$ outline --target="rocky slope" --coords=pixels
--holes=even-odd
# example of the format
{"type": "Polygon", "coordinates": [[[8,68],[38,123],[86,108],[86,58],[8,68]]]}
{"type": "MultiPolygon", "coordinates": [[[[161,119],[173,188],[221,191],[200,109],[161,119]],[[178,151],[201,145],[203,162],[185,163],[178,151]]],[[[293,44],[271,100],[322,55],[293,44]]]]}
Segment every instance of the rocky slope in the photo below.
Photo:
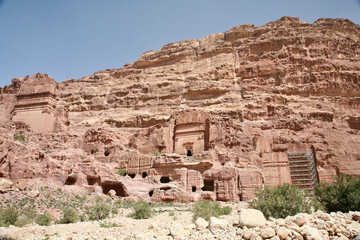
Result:
{"type": "Polygon", "coordinates": [[[253,190],[266,184],[274,186],[286,182],[296,184],[309,189],[318,181],[330,181],[333,175],[344,173],[360,176],[360,27],[346,19],[320,19],[312,24],[301,21],[297,18],[284,17],[278,20],[259,27],[251,25],[240,25],[225,32],[198,39],[168,44],[158,51],[147,51],[136,61],[118,69],[107,69],[79,79],[73,79],[58,83],[45,74],[38,74],[31,77],[13,79],[12,84],[1,89],[0,102],[1,120],[0,139],[0,177],[9,179],[14,183],[13,187],[23,188],[31,179],[42,178],[60,185],[78,185],[94,191],[107,193],[112,189],[121,197],[137,197],[153,201],[195,201],[203,198],[221,200],[246,200],[254,197],[253,190]],[[125,169],[126,177],[115,174],[118,169],[125,169]],[[23,143],[14,134],[26,136],[23,143]]]}

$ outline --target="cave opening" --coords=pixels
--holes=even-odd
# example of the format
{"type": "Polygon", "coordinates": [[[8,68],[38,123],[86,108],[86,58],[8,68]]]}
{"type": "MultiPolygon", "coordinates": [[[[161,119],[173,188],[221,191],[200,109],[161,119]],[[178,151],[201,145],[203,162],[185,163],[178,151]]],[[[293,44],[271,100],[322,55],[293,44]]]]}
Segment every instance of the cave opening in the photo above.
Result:
{"type": "Polygon", "coordinates": [[[161,187],[160,190],[165,191],[167,191],[171,189],[171,187],[161,187]]]}
{"type": "Polygon", "coordinates": [[[104,194],[107,194],[110,190],[114,190],[116,192],[116,196],[124,197],[128,196],[127,195],[125,191],[122,183],[102,183],[101,186],[104,194]]]}
{"type": "Polygon", "coordinates": [[[196,192],[196,186],[192,186],[192,192],[196,192]]]}
{"type": "Polygon", "coordinates": [[[169,183],[170,182],[170,178],[167,176],[163,176],[160,178],[160,182],[163,183],[169,183]]]}
{"type": "Polygon", "coordinates": [[[146,178],[147,177],[147,173],[145,172],[142,173],[142,178],[146,178]]]}
{"type": "Polygon", "coordinates": [[[94,150],[91,150],[91,154],[94,154],[94,150]]]}
{"type": "Polygon", "coordinates": [[[187,150],[187,156],[192,156],[192,151],[191,150],[187,150]]]}
{"type": "Polygon", "coordinates": [[[106,150],[104,153],[105,158],[106,157],[110,155],[110,151],[106,150]]]}
{"type": "Polygon", "coordinates": [[[135,178],[136,174],[134,173],[130,174],[128,174],[131,178],[135,178]]]}
{"type": "Polygon", "coordinates": [[[153,191],[152,189],[150,192],[149,190],[149,196],[152,197],[154,192],[153,191]]]}
{"type": "Polygon", "coordinates": [[[100,182],[100,178],[98,177],[93,177],[87,176],[87,181],[88,185],[94,185],[100,182]]]}
{"type": "Polygon", "coordinates": [[[202,191],[214,191],[214,180],[210,179],[204,179],[204,186],[202,187],[202,191]]]}
{"type": "Polygon", "coordinates": [[[77,180],[77,176],[68,176],[65,182],[65,185],[74,185],[75,184],[77,180]]]}

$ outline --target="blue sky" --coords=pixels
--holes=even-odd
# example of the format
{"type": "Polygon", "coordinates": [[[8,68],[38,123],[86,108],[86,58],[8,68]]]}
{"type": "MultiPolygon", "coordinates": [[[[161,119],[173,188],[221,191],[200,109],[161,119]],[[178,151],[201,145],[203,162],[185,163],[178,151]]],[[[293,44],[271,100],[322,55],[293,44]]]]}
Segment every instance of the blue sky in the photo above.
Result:
{"type": "Polygon", "coordinates": [[[252,24],[259,26],[278,19],[283,16],[293,16],[307,22],[313,22],[321,17],[340,18],[347,18],[360,25],[360,0],[261,0],[246,1],[240,0],[137,0],[129,1],[117,0],[0,0],[0,87],[10,83],[12,78],[32,75],[38,72],[47,73],[57,81],[62,81],[68,78],[79,78],[104,69],[122,67],[125,63],[134,61],[145,51],[159,49],[167,43],[197,38],[201,38],[214,33],[223,32],[234,26],[242,24],[252,24]]]}

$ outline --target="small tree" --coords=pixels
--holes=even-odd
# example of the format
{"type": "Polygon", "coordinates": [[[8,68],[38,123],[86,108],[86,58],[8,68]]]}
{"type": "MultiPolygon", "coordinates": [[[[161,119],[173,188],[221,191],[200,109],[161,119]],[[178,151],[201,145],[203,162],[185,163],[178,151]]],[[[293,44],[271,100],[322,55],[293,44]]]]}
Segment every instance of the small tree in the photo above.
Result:
{"type": "Polygon", "coordinates": [[[129,217],[131,217],[135,219],[145,219],[150,218],[153,214],[153,212],[149,204],[150,203],[148,203],[144,201],[139,201],[135,203],[133,207],[133,211],[130,215],[129,213],[129,217]]]}
{"type": "Polygon", "coordinates": [[[315,193],[318,200],[324,204],[327,211],[330,212],[342,211],[343,212],[356,211],[360,211],[360,178],[352,176],[346,175],[341,175],[337,177],[336,176],[333,183],[324,183],[318,184],[315,188],[315,193]]]}
{"type": "Polygon", "coordinates": [[[116,173],[121,176],[125,176],[126,175],[126,171],[124,169],[120,168],[121,169],[118,169],[116,173]]]}
{"type": "Polygon", "coordinates": [[[288,216],[295,215],[302,212],[305,213],[310,213],[315,210],[322,209],[322,205],[313,197],[306,191],[302,190],[295,186],[285,183],[285,184],[277,186],[273,188],[266,186],[262,189],[256,189],[256,198],[250,202],[250,207],[257,209],[263,212],[264,216],[267,218],[271,217],[278,218],[284,218],[288,216]]]}

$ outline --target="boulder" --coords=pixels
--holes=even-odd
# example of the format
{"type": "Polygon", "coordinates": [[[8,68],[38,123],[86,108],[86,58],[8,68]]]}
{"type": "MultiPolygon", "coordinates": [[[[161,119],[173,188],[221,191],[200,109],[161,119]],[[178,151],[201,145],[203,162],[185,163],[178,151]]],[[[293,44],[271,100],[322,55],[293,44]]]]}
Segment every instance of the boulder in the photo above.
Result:
{"type": "Polygon", "coordinates": [[[239,224],[242,228],[243,227],[245,226],[250,228],[255,227],[261,227],[265,226],[266,220],[262,212],[258,210],[254,209],[242,209],[239,216],[239,224]]]}
{"type": "Polygon", "coordinates": [[[13,182],[11,180],[3,178],[0,178],[0,193],[3,193],[8,192],[11,188],[13,184],[13,182]]]}
{"type": "Polygon", "coordinates": [[[195,221],[196,228],[197,227],[199,229],[203,229],[207,228],[209,224],[208,223],[206,220],[200,217],[195,221]]]}
{"type": "Polygon", "coordinates": [[[225,227],[226,225],[223,221],[215,217],[211,217],[209,221],[209,229],[212,231],[217,229],[221,229],[225,227]]]}
{"type": "Polygon", "coordinates": [[[171,236],[176,237],[184,230],[183,226],[180,224],[174,224],[176,225],[172,225],[169,230],[170,230],[170,232],[171,236]]]}
{"type": "Polygon", "coordinates": [[[311,227],[307,225],[304,225],[302,228],[301,235],[307,240],[323,240],[320,233],[319,232],[316,228],[311,227]]]}

